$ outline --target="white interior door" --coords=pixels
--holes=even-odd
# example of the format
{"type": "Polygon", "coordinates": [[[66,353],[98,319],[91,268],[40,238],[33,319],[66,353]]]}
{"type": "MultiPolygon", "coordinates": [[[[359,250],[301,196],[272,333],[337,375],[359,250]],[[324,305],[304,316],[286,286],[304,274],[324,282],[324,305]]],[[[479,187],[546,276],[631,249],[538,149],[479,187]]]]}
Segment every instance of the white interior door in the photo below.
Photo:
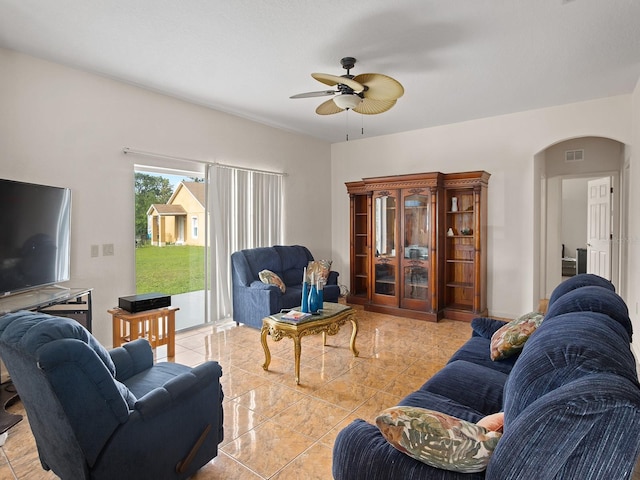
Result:
{"type": "Polygon", "coordinates": [[[612,232],[612,217],[611,204],[612,192],[611,188],[612,184],[611,176],[588,181],[588,194],[587,247],[587,272],[596,274],[611,281],[611,254],[612,232]]]}

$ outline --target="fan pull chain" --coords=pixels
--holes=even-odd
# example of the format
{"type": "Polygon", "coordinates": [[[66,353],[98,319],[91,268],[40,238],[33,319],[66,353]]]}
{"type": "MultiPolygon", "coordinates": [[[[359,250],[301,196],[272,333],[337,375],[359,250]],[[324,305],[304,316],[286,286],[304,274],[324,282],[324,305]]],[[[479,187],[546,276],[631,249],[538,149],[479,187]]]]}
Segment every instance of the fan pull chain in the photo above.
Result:
{"type": "Polygon", "coordinates": [[[346,117],[345,123],[346,121],[346,140],[348,143],[349,139],[349,109],[347,109],[346,112],[345,119],[346,117]]]}

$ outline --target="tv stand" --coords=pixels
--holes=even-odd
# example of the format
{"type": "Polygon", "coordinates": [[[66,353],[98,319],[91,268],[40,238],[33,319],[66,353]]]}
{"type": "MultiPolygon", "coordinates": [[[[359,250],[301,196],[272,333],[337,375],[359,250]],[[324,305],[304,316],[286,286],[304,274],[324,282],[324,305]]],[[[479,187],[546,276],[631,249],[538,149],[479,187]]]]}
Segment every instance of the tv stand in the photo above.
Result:
{"type": "MultiPolygon", "coordinates": [[[[0,317],[7,314],[21,310],[31,310],[74,319],[91,331],[92,315],[92,303],[91,298],[92,288],[70,288],[57,285],[42,288],[0,298],[0,317]]],[[[7,374],[3,363],[0,368],[0,435],[19,422],[23,416],[9,413],[5,409],[17,400],[18,395],[10,379],[3,381],[7,374]]]]}
{"type": "Polygon", "coordinates": [[[59,316],[72,318],[80,323],[91,332],[92,324],[92,307],[91,296],[92,288],[70,288],[57,285],[53,285],[42,288],[0,298],[0,316],[20,310],[32,310],[59,316]]]}

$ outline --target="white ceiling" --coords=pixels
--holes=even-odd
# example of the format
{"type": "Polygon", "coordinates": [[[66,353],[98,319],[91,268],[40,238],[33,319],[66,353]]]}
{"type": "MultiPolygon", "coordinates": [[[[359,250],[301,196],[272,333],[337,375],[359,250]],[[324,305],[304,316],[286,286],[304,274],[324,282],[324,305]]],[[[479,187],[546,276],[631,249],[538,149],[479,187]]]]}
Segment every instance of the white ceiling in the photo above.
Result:
{"type": "Polygon", "coordinates": [[[0,0],[0,46],[131,83],[286,130],[303,133],[331,142],[344,141],[347,132],[350,139],[369,137],[632,92],[640,76],[640,0],[323,0],[98,0],[0,0]],[[364,116],[351,112],[319,117],[313,110],[326,98],[288,99],[292,94],[327,89],[309,75],[314,72],[342,75],[341,57],[354,56],[358,61],[351,74],[384,73],[402,82],[406,93],[388,113],[364,116]]]}

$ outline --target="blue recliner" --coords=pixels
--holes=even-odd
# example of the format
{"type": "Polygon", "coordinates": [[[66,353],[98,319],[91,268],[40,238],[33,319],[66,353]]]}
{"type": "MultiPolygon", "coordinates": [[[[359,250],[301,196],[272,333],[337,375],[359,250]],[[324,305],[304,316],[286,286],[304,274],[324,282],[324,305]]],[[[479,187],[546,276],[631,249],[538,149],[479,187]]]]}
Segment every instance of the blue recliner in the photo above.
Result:
{"type": "Polygon", "coordinates": [[[221,368],[217,362],[209,361],[193,368],[175,363],[163,362],[154,364],[152,349],[146,340],[138,339],[108,352],[83,326],[73,320],[34,312],[21,311],[0,317],[0,353],[25,408],[43,468],[52,471],[64,480],[99,479],[186,479],[217,455],[218,444],[223,440],[222,390],[220,386],[221,368]]]}
{"type": "MultiPolygon", "coordinates": [[[[262,328],[262,319],[283,309],[300,307],[301,301],[303,269],[314,259],[307,247],[297,245],[291,246],[275,246],[241,250],[231,254],[233,295],[233,317],[236,322],[258,329],[262,328]],[[282,293],[277,286],[264,284],[259,278],[259,272],[265,269],[270,270],[279,276],[286,285],[286,292],[282,293]]],[[[341,289],[337,284],[338,272],[331,271],[324,287],[324,301],[337,303],[341,289]]]]}

